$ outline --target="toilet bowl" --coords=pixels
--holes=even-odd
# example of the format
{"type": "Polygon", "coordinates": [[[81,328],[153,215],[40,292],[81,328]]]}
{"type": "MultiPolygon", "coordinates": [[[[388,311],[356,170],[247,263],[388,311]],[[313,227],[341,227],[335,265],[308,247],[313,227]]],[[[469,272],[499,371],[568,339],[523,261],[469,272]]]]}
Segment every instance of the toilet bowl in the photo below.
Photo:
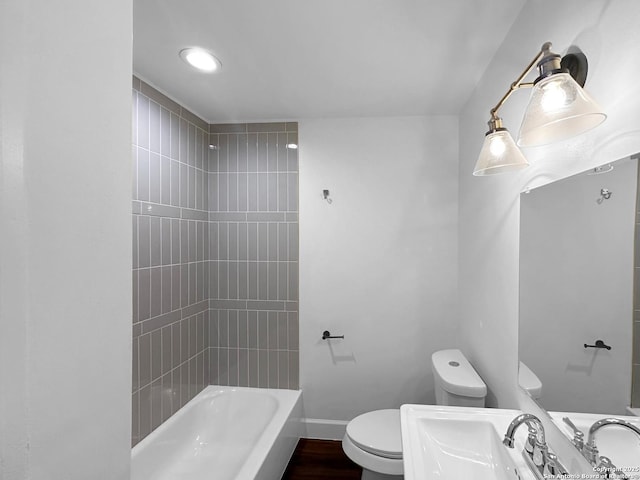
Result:
{"type": "Polygon", "coordinates": [[[347,425],[346,432],[342,442],[343,449],[348,457],[363,468],[362,480],[380,480],[403,479],[403,471],[402,448],[400,426],[400,411],[396,409],[386,409],[365,413],[355,418],[347,425]]]}
{"type": "MultiPolygon", "coordinates": [[[[342,446],[346,455],[363,469],[361,480],[397,480],[403,478],[403,467],[399,409],[385,409],[365,413],[353,419],[347,426],[342,446]]],[[[442,405],[483,407],[486,394],[486,386],[459,349],[450,349],[436,352],[432,355],[432,367],[435,381],[436,403],[442,405]]]]}

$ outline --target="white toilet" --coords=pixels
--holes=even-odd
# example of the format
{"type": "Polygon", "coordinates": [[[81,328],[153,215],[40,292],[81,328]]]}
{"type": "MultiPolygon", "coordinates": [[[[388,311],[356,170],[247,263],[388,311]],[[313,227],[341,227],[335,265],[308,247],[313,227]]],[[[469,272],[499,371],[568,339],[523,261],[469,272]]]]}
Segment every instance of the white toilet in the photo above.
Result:
{"type": "Polygon", "coordinates": [[[541,397],[542,393],[542,384],[540,380],[537,376],[527,365],[521,361],[519,362],[518,381],[520,387],[524,389],[532,398],[537,400],[541,397]]]}
{"type": "MultiPolygon", "coordinates": [[[[403,478],[402,448],[400,426],[400,412],[397,408],[368,412],[353,419],[347,426],[342,446],[346,455],[363,469],[361,480],[398,480],[403,478]]],[[[487,391],[484,383],[460,350],[456,349],[437,351],[432,356],[432,366],[435,384],[436,403],[440,405],[483,407],[487,391]]]]}

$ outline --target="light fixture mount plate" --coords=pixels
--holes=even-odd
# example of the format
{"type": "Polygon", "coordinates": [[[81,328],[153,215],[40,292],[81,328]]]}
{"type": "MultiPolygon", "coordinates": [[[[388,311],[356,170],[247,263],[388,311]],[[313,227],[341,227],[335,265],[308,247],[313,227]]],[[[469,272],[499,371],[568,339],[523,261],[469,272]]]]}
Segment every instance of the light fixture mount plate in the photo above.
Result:
{"type": "Polygon", "coordinates": [[[571,53],[568,53],[562,58],[561,63],[562,68],[567,70],[573,79],[582,87],[585,85],[588,71],[588,63],[586,55],[581,51],[575,47],[570,48],[571,53]]]}

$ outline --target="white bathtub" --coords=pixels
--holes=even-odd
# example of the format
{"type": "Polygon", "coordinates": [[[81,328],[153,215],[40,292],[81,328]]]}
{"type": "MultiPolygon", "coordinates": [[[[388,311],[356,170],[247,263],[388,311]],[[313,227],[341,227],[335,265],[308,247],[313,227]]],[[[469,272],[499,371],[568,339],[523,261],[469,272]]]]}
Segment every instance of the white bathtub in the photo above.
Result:
{"type": "Polygon", "coordinates": [[[301,435],[301,391],[209,386],[132,449],[131,480],[279,480],[301,435]]]}

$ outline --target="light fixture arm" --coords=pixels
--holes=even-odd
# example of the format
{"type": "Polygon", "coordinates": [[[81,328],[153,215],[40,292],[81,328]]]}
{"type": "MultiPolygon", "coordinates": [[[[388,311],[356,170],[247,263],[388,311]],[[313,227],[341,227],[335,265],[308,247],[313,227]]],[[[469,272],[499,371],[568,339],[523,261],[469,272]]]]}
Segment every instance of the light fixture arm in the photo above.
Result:
{"type": "Polygon", "coordinates": [[[575,53],[567,53],[564,57],[551,51],[551,42],[545,42],[536,55],[517,78],[498,102],[490,111],[489,127],[473,172],[474,176],[482,176],[517,171],[530,165],[518,146],[526,147],[546,144],[575,136],[599,125],[606,117],[599,105],[581,88],[585,85],[587,70],[587,58],[575,47],[575,53]],[[498,111],[506,102],[513,92],[522,88],[533,88],[521,125],[517,145],[498,115],[498,111]],[[525,78],[537,67],[538,75],[533,82],[526,82],[525,78]]]}
{"type": "Polygon", "coordinates": [[[521,88],[532,88],[535,82],[521,82],[533,69],[543,57],[549,55],[551,46],[551,42],[545,42],[542,46],[540,51],[515,81],[511,84],[509,89],[492,109],[490,111],[492,121],[497,119],[497,112],[510,96],[513,92],[521,88]]]}

